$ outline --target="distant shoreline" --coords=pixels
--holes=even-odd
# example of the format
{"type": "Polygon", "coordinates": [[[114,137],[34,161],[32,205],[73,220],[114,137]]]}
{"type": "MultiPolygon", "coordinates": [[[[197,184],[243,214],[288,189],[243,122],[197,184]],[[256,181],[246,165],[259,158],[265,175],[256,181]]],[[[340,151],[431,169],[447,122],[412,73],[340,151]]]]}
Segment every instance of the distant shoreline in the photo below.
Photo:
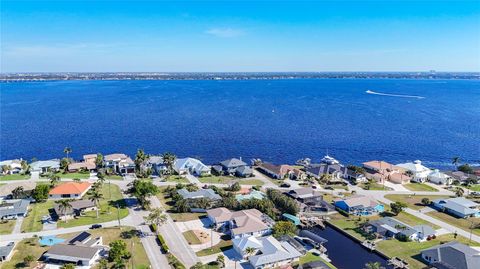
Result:
{"type": "Polygon", "coordinates": [[[228,72],[220,73],[185,73],[133,72],[73,73],[64,72],[62,73],[4,73],[0,74],[0,82],[17,82],[70,81],[68,80],[88,81],[97,80],[102,81],[106,81],[157,80],[284,80],[307,79],[411,79],[434,80],[480,80],[480,72],[370,72],[270,72],[244,72],[232,73],[228,72]]]}

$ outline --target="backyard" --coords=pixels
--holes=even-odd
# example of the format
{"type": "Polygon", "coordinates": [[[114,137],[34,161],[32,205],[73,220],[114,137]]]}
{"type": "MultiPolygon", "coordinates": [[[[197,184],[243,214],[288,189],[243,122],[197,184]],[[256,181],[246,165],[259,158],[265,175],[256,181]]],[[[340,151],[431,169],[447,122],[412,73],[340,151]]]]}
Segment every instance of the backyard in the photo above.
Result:
{"type": "Polygon", "coordinates": [[[433,192],[437,192],[439,191],[435,188],[426,184],[420,183],[409,183],[404,185],[402,185],[406,188],[411,191],[426,191],[433,192]]]}
{"type": "Polygon", "coordinates": [[[386,194],[385,198],[395,202],[402,202],[406,203],[409,207],[413,209],[417,209],[417,210],[425,207],[425,205],[423,205],[421,201],[423,198],[427,198],[431,201],[437,199],[445,198],[449,198],[449,196],[443,195],[421,195],[401,194],[386,194]]]}
{"type": "Polygon", "coordinates": [[[50,200],[45,201],[47,202],[33,203],[30,204],[30,208],[26,217],[25,217],[21,227],[21,232],[37,232],[43,230],[43,225],[41,221],[43,216],[49,215],[49,209],[54,207],[54,201],[50,200]]]}

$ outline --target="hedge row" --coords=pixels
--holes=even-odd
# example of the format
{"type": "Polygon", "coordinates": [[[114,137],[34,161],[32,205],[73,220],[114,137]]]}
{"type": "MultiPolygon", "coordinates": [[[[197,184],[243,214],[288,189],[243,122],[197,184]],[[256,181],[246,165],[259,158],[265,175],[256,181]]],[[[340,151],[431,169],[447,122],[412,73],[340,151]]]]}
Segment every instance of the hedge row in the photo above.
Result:
{"type": "Polygon", "coordinates": [[[169,253],[167,256],[168,261],[172,268],[177,269],[186,269],[186,268],[173,254],[169,253]]]}
{"type": "Polygon", "coordinates": [[[163,252],[167,253],[169,252],[169,248],[164,239],[159,233],[157,236],[157,237],[159,241],[161,249],[163,252]]]}

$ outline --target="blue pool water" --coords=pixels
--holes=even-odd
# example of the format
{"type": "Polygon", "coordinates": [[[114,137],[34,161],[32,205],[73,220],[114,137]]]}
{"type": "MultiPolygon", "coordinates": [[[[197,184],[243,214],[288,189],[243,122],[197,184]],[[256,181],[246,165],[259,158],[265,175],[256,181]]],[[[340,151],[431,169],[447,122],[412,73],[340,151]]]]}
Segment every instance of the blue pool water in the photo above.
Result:
{"type": "Polygon", "coordinates": [[[67,81],[0,84],[0,159],[24,157],[43,159],[63,156],[63,147],[70,146],[73,150],[73,157],[78,158],[86,153],[103,153],[124,152],[133,156],[137,148],[143,148],[150,153],[174,152],[179,156],[199,157],[207,163],[217,162],[226,158],[238,156],[248,159],[255,157],[274,162],[292,162],[306,155],[317,160],[328,151],[332,155],[346,163],[359,163],[373,159],[382,159],[395,163],[420,159],[430,166],[443,167],[449,165],[451,157],[458,156],[471,163],[480,163],[480,81],[462,80],[306,79],[301,80],[173,81],[67,81]],[[410,97],[381,95],[385,93],[410,97]],[[366,93],[367,89],[381,94],[366,93]]]}
{"type": "Polygon", "coordinates": [[[65,239],[57,238],[54,236],[44,236],[39,239],[40,246],[52,246],[56,244],[61,243],[65,241],[65,239]]]}

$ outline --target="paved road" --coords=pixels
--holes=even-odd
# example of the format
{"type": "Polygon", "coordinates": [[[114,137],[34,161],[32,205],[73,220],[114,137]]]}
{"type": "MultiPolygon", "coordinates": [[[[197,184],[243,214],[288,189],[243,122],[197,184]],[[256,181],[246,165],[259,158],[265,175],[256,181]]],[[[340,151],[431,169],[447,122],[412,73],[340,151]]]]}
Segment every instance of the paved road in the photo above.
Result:
{"type": "MultiPolygon", "coordinates": [[[[199,261],[195,253],[189,245],[176,225],[167,213],[167,222],[160,227],[159,230],[161,234],[164,238],[172,254],[173,254],[188,268],[189,268],[199,261]]],[[[157,197],[153,196],[150,200],[151,200],[151,206],[154,208],[163,208],[160,202],[157,197]]]]}

